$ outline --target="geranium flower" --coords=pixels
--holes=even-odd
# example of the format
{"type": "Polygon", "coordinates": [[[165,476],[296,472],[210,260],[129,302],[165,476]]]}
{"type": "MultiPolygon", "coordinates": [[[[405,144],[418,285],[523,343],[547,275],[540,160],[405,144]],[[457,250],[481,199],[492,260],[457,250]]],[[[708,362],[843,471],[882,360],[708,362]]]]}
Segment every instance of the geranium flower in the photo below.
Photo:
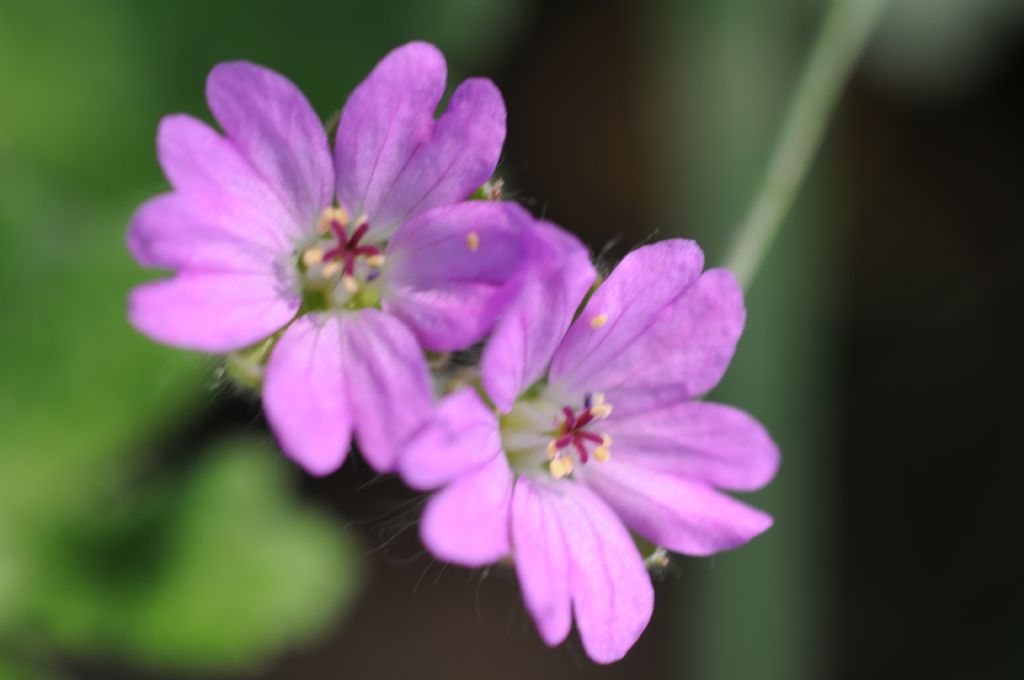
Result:
{"type": "Polygon", "coordinates": [[[445,88],[446,66],[440,51],[426,43],[410,43],[389,53],[350,96],[341,114],[332,161],[325,129],[302,93],[282,75],[247,62],[216,65],[207,82],[207,101],[224,134],[187,115],[170,115],[161,122],[157,141],[159,161],[174,191],[149,200],[134,215],[127,240],[132,253],[143,265],[176,270],[174,277],[136,287],[129,299],[129,320],[153,339],[180,347],[218,353],[242,349],[280,333],[265,370],[263,398],[267,416],[285,452],[315,475],[331,472],[344,461],[353,432],[369,462],[380,471],[394,467],[395,446],[430,409],[433,395],[422,349],[445,351],[464,347],[480,339],[492,326],[526,251],[521,239],[533,221],[516,205],[464,200],[492,176],[504,141],[506,113],[501,95],[491,81],[474,77],[454,90],[444,115],[433,118],[445,88]]]}
{"type": "Polygon", "coordinates": [[[512,555],[526,603],[546,644],[556,645],[567,637],[573,615],[586,653],[602,664],[618,660],[629,650],[650,620],[654,589],[630,530],[659,546],[689,555],[706,555],[741,545],[770,527],[771,517],[718,491],[759,489],[773,477],[778,464],[778,450],[762,427],[748,415],[731,407],[695,400],[717,384],[731,359],[745,320],[741,291],[729,272],[718,269],[701,273],[704,255],[692,241],[673,240],[641,248],[627,256],[593,295],[579,317],[568,326],[579,301],[556,296],[551,304],[527,303],[517,325],[499,329],[484,352],[481,381],[495,409],[486,405],[472,387],[456,392],[442,401],[434,418],[412,437],[399,458],[399,470],[408,483],[420,489],[444,488],[427,503],[420,535],[430,550],[444,560],[474,568],[512,555]]]}

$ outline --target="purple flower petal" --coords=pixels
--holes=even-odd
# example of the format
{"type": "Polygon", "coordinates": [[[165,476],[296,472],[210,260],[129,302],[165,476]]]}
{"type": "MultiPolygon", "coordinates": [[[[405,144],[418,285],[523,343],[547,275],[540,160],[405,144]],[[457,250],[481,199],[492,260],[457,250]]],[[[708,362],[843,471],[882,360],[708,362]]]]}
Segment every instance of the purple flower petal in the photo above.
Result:
{"type": "Polygon", "coordinates": [[[172,278],[139,286],[130,293],[128,304],[129,321],[140,331],[154,339],[173,346],[209,352],[222,352],[240,349],[269,336],[287,323],[299,309],[300,299],[282,288],[281,282],[271,274],[185,271],[172,278]]]}
{"type": "Polygon", "coordinates": [[[230,140],[257,172],[276,191],[295,222],[312,228],[322,210],[331,204],[334,185],[333,166],[323,125],[305,97],[288,79],[269,69],[251,63],[239,61],[219,64],[210,72],[206,89],[209,106],[230,140]]]}
{"type": "Polygon", "coordinates": [[[265,412],[284,452],[311,473],[317,475],[329,474],[342,465],[349,451],[352,431],[352,410],[346,391],[346,356],[343,351],[340,319],[336,315],[308,314],[297,319],[285,332],[274,348],[268,364],[262,393],[265,412]]]}
{"type": "Polygon", "coordinates": [[[602,497],[627,525],[654,543],[680,553],[703,556],[738,547],[768,529],[773,522],[770,516],[714,490],[706,485],[616,458],[613,448],[613,458],[604,464],[581,466],[576,471],[578,478],[602,497]]]}
{"type": "Polygon", "coordinates": [[[251,230],[260,242],[274,243],[281,252],[290,251],[292,239],[300,237],[311,225],[299,221],[282,202],[276,189],[257,173],[236,147],[201,121],[183,114],[162,118],[157,137],[158,156],[165,174],[175,190],[204,206],[210,206],[219,213],[244,216],[251,221],[237,225],[238,230],[251,230]]]}
{"type": "Polygon", "coordinates": [[[585,650],[590,658],[599,663],[610,663],[621,659],[637,640],[649,622],[653,609],[653,588],[647,570],[632,538],[619,519],[605,503],[582,485],[574,483],[545,484],[552,497],[558,494],[556,515],[552,519],[560,523],[570,562],[569,581],[577,626],[585,650]]]}
{"type": "MultiPolygon", "coordinates": [[[[602,371],[610,370],[626,371],[634,367],[623,365],[621,354],[643,337],[647,330],[660,316],[665,308],[691,286],[699,275],[703,265],[703,253],[693,241],[674,239],[640,248],[627,255],[591,298],[579,318],[573,323],[553,357],[550,374],[551,382],[557,382],[570,395],[598,389],[602,371]]],[[[645,357],[645,363],[651,366],[660,366],[660,354],[645,357]],[[656,355],[659,361],[651,361],[656,355]]]]}
{"type": "Polygon", "coordinates": [[[445,88],[446,68],[443,56],[434,46],[416,41],[391,51],[348,98],[339,125],[335,153],[338,200],[354,214],[366,213],[378,238],[387,238],[399,222],[427,209],[463,200],[490,177],[496,165],[505,134],[505,108],[498,89],[489,81],[482,79],[467,80],[455,92],[444,115],[435,123],[433,116],[445,88]]]}
{"type": "Polygon", "coordinates": [[[703,402],[687,402],[662,409],[621,417],[617,412],[606,422],[605,429],[612,437],[614,454],[617,459],[658,471],[728,489],[747,491],[761,488],[773,478],[779,465],[779,450],[763,427],[744,411],[728,406],[703,402]]]}
{"type": "Polygon", "coordinates": [[[406,223],[389,244],[383,280],[385,287],[383,309],[404,321],[413,331],[424,348],[437,351],[460,349],[480,339],[492,326],[497,316],[504,308],[511,290],[506,284],[523,263],[523,232],[529,228],[528,215],[516,204],[473,201],[432,210],[406,223]]]}
{"type": "Polygon", "coordinates": [[[385,232],[409,217],[432,208],[464,200],[491,177],[497,165],[506,132],[506,111],[500,92],[489,79],[474,78],[465,81],[455,90],[444,113],[436,123],[429,139],[423,142],[410,157],[372,218],[381,223],[385,232]]]}
{"type": "Polygon", "coordinates": [[[571,627],[571,601],[569,564],[560,524],[553,519],[558,517],[558,503],[549,500],[549,494],[537,489],[528,478],[521,478],[516,482],[512,504],[511,525],[512,541],[515,553],[515,566],[526,606],[537,625],[542,638],[550,647],[559,644],[567,637],[571,627]]]}
{"type": "Polygon", "coordinates": [[[718,383],[730,363],[745,323],[745,311],[741,289],[731,273],[722,269],[713,269],[704,273],[693,286],[662,311],[661,315],[611,363],[594,371],[589,378],[592,389],[601,390],[621,415],[680,402],[706,393],[718,383]]]}
{"type": "Polygon", "coordinates": [[[404,481],[411,486],[421,490],[435,488],[446,483],[501,454],[501,444],[497,418],[492,410],[483,403],[473,388],[466,387],[448,396],[438,405],[430,419],[402,448],[398,461],[398,469],[404,481]]]}
{"type": "Polygon", "coordinates": [[[348,387],[349,401],[355,420],[356,437],[362,454],[376,470],[381,472],[394,470],[399,447],[429,417],[432,406],[432,390],[429,374],[422,352],[413,335],[400,321],[375,309],[364,309],[354,313],[335,314],[340,331],[344,356],[343,369],[348,387]]]}
{"type": "Polygon", "coordinates": [[[420,526],[422,541],[438,558],[468,567],[477,567],[492,563],[509,553],[509,514],[512,489],[512,473],[504,456],[495,456],[490,462],[463,476],[433,497],[428,503],[420,526]]]}
{"type": "MultiPolygon", "coordinates": [[[[436,47],[425,43],[413,42],[391,51],[350,95],[340,118],[335,146],[336,188],[339,201],[355,214],[368,213],[375,221],[383,198],[390,190],[405,164],[415,151],[432,134],[434,112],[444,91],[446,76],[445,59],[436,47]]],[[[373,228],[385,226],[374,223],[373,228]]]]}
{"type": "Polygon", "coordinates": [[[575,237],[550,223],[539,222],[534,225],[530,255],[531,268],[526,270],[515,301],[502,317],[487,344],[481,360],[482,381],[490,397],[501,411],[508,411],[519,394],[544,375],[556,347],[571,323],[574,314],[595,279],[596,274],[586,249],[575,237]]]}
{"type": "Polygon", "coordinates": [[[146,266],[174,269],[191,269],[209,272],[226,272],[272,274],[279,255],[275,242],[267,238],[267,232],[250,228],[258,217],[251,216],[241,205],[217,207],[213,202],[205,203],[195,198],[176,193],[159,195],[145,203],[133,215],[127,238],[128,246],[136,260],[146,266]]]}

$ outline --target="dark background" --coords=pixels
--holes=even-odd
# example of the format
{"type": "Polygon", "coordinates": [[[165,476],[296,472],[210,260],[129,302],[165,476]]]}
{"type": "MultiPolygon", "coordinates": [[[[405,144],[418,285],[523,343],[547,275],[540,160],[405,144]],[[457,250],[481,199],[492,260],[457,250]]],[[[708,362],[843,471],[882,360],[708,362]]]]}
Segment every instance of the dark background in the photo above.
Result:
{"type": "Polygon", "coordinates": [[[374,10],[352,4],[198,3],[0,3],[0,243],[4,252],[3,406],[9,451],[0,467],[0,677],[77,678],[521,678],[1024,678],[1020,410],[1024,166],[1024,12],[1013,2],[896,1],[848,86],[797,205],[748,295],[749,322],[736,359],[715,398],[737,404],[761,419],[781,444],[784,464],[774,485],[748,499],[776,516],[776,527],[744,548],[706,560],[677,556],[658,577],[656,616],[626,660],[605,669],[589,663],[576,639],[550,651],[538,639],[508,567],[473,572],[433,562],[417,542],[415,521],[423,500],[355,460],[327,479],[310,479],[276,456],[255,399],[218,381],[216,364],[137,339],[120,317],[124,292],[143,278],[119,243],[132,207],[163,187],[151,143],[160,115],[181,110],[205,117],[202,80],[216,61],[244,57],[275,67],[301,86],[325,119],[384,52],[409,38],[434,39],[449,55],[452,83],[472,73],[492,76],[507,98],[510,131],[501,168],[508,196],[580,235],[607,265],[643,241],[683,235],[702,241],[712,264],[721,264],[762,171],[825,3],[782,0],[723,2],[449,2],[390,2],[374,10]],[[204,502],[195,525],[224,527],[193,551],[187,519],[204,502]],[[221,542],[238,537],[239,553],[221,542]]]}

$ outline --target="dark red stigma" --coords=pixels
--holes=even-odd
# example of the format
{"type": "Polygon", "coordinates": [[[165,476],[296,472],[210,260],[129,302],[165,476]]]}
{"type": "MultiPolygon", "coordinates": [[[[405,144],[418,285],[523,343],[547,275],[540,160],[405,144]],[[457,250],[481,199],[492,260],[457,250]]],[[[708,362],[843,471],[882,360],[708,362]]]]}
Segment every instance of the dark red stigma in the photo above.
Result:
{"type": "Polygon", "coordinates": [[[338,241],[338,245],[324,253],[323,261],[338,260],[344,260],[343,274],[347,276],[353,276],[356,257],[367,256],[365,257],[380,255],[381,251],[378,247],[370,245],[359,245],[360,241],[368,231],[369,225],[366,221],[360,222],[349,238],[342,223],[335,219],[331,219],[330,226],[338,241]]]}
{"type": "Polygon", "coordinates": [[[590,394],[586,396],[584,408],[577,414],[567,406],[562,408],[564,419],[557,432],[557,436],[554,441],[555,447],[559,450],[572,446],[578,454],[580,463],[588,463],[589,453],[584,443],[589,442],[599,446],[604,443],[603,437],[583,429],[596,418],[592,410],[590,394]]]}

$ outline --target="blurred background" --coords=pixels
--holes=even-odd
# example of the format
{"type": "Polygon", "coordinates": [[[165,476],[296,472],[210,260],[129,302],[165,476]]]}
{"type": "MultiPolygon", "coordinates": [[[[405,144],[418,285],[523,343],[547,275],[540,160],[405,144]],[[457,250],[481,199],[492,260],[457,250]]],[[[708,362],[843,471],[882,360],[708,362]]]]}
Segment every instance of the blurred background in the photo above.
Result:
{"type": "Polygon", "coordinates": [[[780,475],[768,489],[747,499],[775,515],[776,527],[744,548],[709,559],[677,557],[659,574],[655,620],[625,661],[603,669],[588,663],[576,638],[551,651],[539,641],[508,568],[472,571],[436,564],[419,547],[414,526],[423,501],[355,459],[333,477],[311,480],[277,453],[254,398],[227,385],[215,360],[155,345],[133,332],[123,318],[129,287],[152,276],[131,262],[122,241],[132,208],[166,186],[155,161],[154,136],[160,116],[181,110],[210,120],[202,95],[205,75],[220,60],[245,58],[273,67],[295,81],[326,120],[387,49],[414,38],[436,41],[449,58],[452,86],[467,75],[489,75],[503,88],[509,111],[509,136],[501,168],[508,196],[579,234],[608,264],[642,242],[674,236],[698,238],[712,263],[721,263],[757,185],[826,3],[812,0],[654,1],[377,0],[312,3],[0,0],[0,679],[360,678],[691,678],[695,680],[852,678],[1024,678],[1024,535],[1019,498],[1024,465],[1019,435],[1024,237],[1024,4],[1017,0],[893,0],[843,96],[799,201],[748,294],[749,322],[736,359],[714,398],[740,405],[766,423],[784,451],[780,475]]]}

